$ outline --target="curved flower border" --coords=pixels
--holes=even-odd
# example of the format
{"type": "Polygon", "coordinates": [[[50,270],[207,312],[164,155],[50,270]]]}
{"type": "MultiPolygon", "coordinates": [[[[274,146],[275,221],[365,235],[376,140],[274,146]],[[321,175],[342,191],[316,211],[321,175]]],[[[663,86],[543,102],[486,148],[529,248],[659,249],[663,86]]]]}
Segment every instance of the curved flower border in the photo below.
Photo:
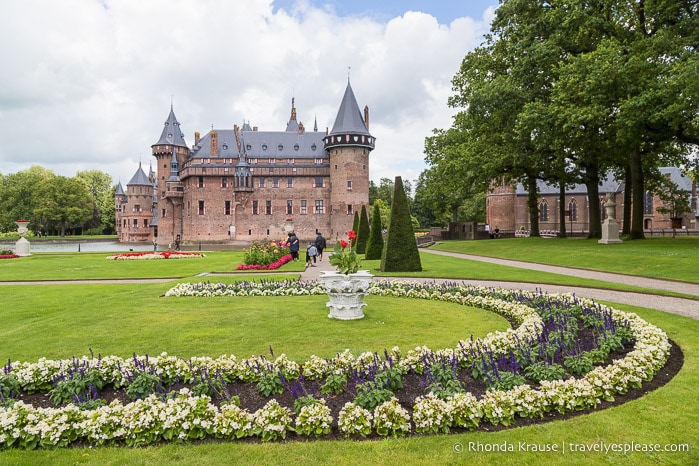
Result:
{"type": "MultiPolygon", "coordinates": [[[[252,436],[268,441],[286,437],[287,431],[316,437],[327,434],[328,414],[313,417],[305,411],[297,417],[273,400],[253,414],[233,404],[214,405],[208,396],[193,396],[187,388],[164,400],[155,395],[124,405],[118,400],[100,408],[82,411],[73,404],[58,408],[37,408],[17,400],[13,406],[0,408],[0,448],[15,447],[30,448],[68,445],[76,441],[97,445],[123,444],[136,447],[157,442],[212,438],[232,440],[252,436]]],[[[453,428],[476,429],[481,422],[509,425],[518,417],[541,417],[550,412],[562,413],[591,408],[652,378],[669,357],[670,343],[665,332],[637,316],[569,295],[548,295],[568,305],[580,304],[593,305],[610,312],[613,320],[629,324],[636,345],[624,358],[594,369],[581,378],[541,383],[539,390],[523,384],[508,391],[490,390],[479,401],[469,393],[455,395],[443,401],[427,395],[416,400],[412,416],[416,433],[448,432],[453,428]]],[[[39,390],[52,386],[53,377],[77,363],[100,371],[106,380],[118,386],[125,384],[123,373],[145,363],[166,380],[186,380],[194,369],[217,371],[230,380],[255,381],[261,376],[254,368],[267,366],[268,370],[302,374],[307,378],[319,378],[332,372],[358,366],[365,360],[375,358],[375,353],[364,353],[356,357],[347,350],[328,360],[314,356],[301,365],[282,355],[270,362],[261,356],[239,361],[233,354],[217,358],[197,357],[185,360],[163,353],[157,357],[137,356],[125,360],[115,356],[55,360],[41,359],[37,363],[13,362],[8,367],[24,389],[39,390]]],[[[385,281],[374,283],[369,291],[373,294],[439,300],[483,308],[514,319],[519,325],[517,329],[491,333],[483,339],[460,341],[458,349],[475,345],[506,352],[518,338],[522,342],[537,337],[543,323],[534,309],[515,301],[523,296],[533,298],[541,294],[452,285],[444,286],[385,281]]],[[[373,431],[380,435],[400,436],[410,431],[410,416],[393,398],[370,412],[348,402],[340,413],[338,423],[341,432],[348,436],[365,436],[373,431]]],[[[251,296],[324,294],[317,283],[286,282],[286,286],[271,283],[207,284],[179,284],[167,292],[166,296],[251,296]]],[[[449,348],[433,351],[423,346],[410,350],[399,359],[405,367],[418,368],[427,355],[459,355],[465,352],[449,348]]],[[[395,346],[385,358],[401,355],[395,346]]]]}
{"type": "Polygon", "coordinates": [[[205,255],[201,253],[193,252],[167,251],[161,252],[134,252],[115,254],[106,258],[109,260],[149,260],[172,259],[199,258],[205,257],[205,255]]]}
{"type": "Polygon", "coordinates": [[[279,268],[292,260],[291,254],[286,254],[276,261],[266,266],[258,264],[252,264],[248,265],[244,264],[239,264],[236,268],[236,270],[275,270],[279,268]]]}

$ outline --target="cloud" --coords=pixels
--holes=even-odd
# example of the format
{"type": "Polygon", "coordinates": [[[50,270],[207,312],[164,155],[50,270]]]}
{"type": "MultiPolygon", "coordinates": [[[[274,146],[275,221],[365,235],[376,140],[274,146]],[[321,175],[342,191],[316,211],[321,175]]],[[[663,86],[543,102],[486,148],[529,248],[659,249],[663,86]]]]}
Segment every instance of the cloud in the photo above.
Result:
{"type": "Polygon", "coordinates": [[[0,71],[0,171],[6,175],[38,164],[64,176],[73,176],[77,170],[100,169],[112,175],[115,181],[128,182],[141,159],[146,166],[151,162],[150,147],[159,136],[171,102],[190,146],[195,130],[204,134],[212,127],[229,128],[246,120],[264,130],[282,130],[289,118],[291,98],[295,96],[299,119],[310,129],[316,117],[321,130],[332,126],[349,73],[359,105],[369,105],[371,130],[378,140],[370,166],[372,180],[399,175],[414,180],[424,168],[422,151],[425,137],[436,127],[449,127],[452,112],[445,104],[451,92],[451,81],[464,55],[481,41],[488,19],[459,18],[444,26],[429,14],[411,11],[385,22],[355,16],[339,17],[332,9],[312,6],[309,2],[296,2],[292,8],[274,10],[271,0],[250,0],[243,2],[165,0],[125,0],[103,1],[65,0],[59,2],[29,1],[3,3],[0,10],[6,21],[0,32],[0,42],[11,45],[4,51],[5,64],[0,71]]]}

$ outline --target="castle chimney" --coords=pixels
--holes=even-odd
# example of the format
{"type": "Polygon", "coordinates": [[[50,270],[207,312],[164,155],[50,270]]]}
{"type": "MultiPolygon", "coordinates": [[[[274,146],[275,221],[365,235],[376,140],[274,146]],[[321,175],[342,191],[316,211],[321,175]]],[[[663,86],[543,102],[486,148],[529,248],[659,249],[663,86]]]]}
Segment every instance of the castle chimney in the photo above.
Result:
{"type": "Polygon", "coordinates": [[[194,140],[195,140],[194,144],[197,145],[199,144],[200,138],[200,131],[199,133],[198,131],[194,133],[194,140]]]}
{"type": "Polygon", "coordinates": [[[257,126],[253,126],[253,131],[256,131],[254,132],[258,131],[258,127],[257,126]]]}
{"type": "Polygon", "coordinates": [[[369,110],[368,106],[365,105],[364,110],[364,121],[367,128],[368,130],[369,128],[369,110]]]}
{"type": "Polygon", "coordinates": [[[298,134],[301,135],[305,132],[305,129],[302,122],[299,122],[299,125],[298,134]]]}
{"type": "Polygon", "coordinates": [[[234,126],[234,133],[238,150],[240,153],[241,147],[241,142],[239,136],[239,127],[236,123],[234,126]]]}
{"type": "Polygon", "coordinates": [[[210,152],[212,157],[214,157],[218,156],[218,136],[216,131],[211,131],[210,136],[210,152]]]}

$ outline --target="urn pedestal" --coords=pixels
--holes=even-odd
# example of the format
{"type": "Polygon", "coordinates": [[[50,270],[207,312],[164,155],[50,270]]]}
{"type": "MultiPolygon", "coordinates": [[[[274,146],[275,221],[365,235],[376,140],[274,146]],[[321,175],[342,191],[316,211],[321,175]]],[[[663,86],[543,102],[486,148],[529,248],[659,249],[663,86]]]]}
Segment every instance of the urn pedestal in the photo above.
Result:
{"type": "Polygon", "coordinates": [[[329,298],[329,302],[326,305],[330,311],[327,317],[342,320],[354,320],[364,318],[363,308],[366,304],[363,299],[367,293],[373,277],[367,270],[361,270],[353,274],[342,274],[332,271],[331,272],[325,271],[321,272],[319,279],[329,298]]]}
{"type": "Polygon", "coordinates": [[[28,232],[28,222],[20,220],[15,222],[17,226],[18,232],[21,238],[15,243],[16,253],[19,256],[27,256],[31,255],[30,250],[30,242],[24,237],[28,232]]]}

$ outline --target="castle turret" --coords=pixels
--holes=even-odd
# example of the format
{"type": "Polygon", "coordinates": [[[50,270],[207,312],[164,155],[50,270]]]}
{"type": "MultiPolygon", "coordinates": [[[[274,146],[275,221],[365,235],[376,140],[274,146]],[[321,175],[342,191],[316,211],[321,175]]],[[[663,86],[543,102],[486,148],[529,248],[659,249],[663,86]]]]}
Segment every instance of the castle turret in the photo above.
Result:
{"type": "MultiPolygon", "coordinates": [[[[350,84],[349,80],[333,127],[329,134],[323,138],[325,149],[329,155],[330,171],[330,193],[331,235],[342,237],[351,229],[355,211],[359,211],[362,205],[368,205],[369,179],[369,152],[374,149],[375,139],[369,132],[366,122],[362,115],[350,84]]],[[[365,108],[365,114],[368,118],[368,108],[365,108]]]]}
{"type": "Polygon", "coordinates": [[[162,244],[173,243],[177,235],[182,235],[182,212],[184,186],[179,177],[179,172],[189,157],[190,152],[180,128],[180,124],[175,116],[172,105],[159,140],[152,146],[152,154],[156,159],[156,184],[158,235],[158,242],[162,244]]]}

